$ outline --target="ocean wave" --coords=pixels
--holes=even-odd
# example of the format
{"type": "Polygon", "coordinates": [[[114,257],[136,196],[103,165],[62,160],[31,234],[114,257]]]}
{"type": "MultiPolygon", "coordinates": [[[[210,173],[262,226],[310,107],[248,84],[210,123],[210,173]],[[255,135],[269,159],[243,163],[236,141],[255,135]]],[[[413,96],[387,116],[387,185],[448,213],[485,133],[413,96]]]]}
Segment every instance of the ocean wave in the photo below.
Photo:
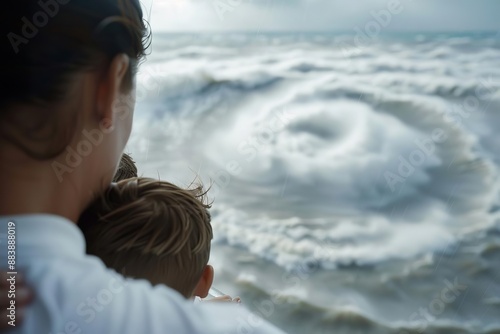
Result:
{"type": "MultiPolygon", "coordinates": [[[[457,126],[448,116],[456,102],[475,95],[482,84],[480,80],[463,80],[455,75],[454,65],[468,61],[463,54],[453,54],[453,48],[469,43],[465,39],[453,41],[434,51],[429,51],[436,41],[421,42],[420,49],[430,48],[419,60],[412,57],[405,43],[390,44],[393,56],[373,45],[363,49],[363,57],[350,59],[353,65],[342,69],[339,49],[333,55],[317,44],[309,51],[291,40],[275,47],[272,56],[258,53],[260,46],[249,47],[247,57],[239,57],[230,43],[224,46],[196,44],[171,48],[169,52],[176,52],[179,59],[151,63],[139,77],[139,84],[152,81],[157,83],[156,98],[149,99],[147,103],[157,103],[153,127],[144,122],[145,136],[165,143],[141,145],[154,155],[162,156],[167,145],[169,154],[182,147],[204,164],[209,173],[201,176],[206,180],[215,179],[214,195],[239,221],[223,215],[217,223],[220,238],[288,268],[311,260],[318,243],[331,242],[340,249],[335,258],[319,259],[323,268],[336,268],[340,265],[366,265],[394,258],[417,256],[438,250],[467,231],[484,228],[493,224],[489,212],[496,201],[496,165],[481,153],[479,136],[464,124],[481,119],[474,114],[457,126]],[[230,185],[226,186],[219,177],[229,162],[236,162],[242,172],[230,176],[230,185]],[[238,239],[230,224],[248,233],[238,239]],[[440,66],[450,70],[445,74],[431,75],[440,66]],[[434,138],[437,130],[445,138],[438,144],[434,138]],[[451,56],[450,62],[444,62],[436,53],[451,56]],[[203,140],[193,147],[191,143],[202,134],[203,140]],[[432,238],[426,238],[423,231],[432,231],[432,238]],[[370,247],[380,248],[381,252],[373,253],[370,247]],[[403,55],[400,62],[394,62],[398,54],[403,55]],[[179,131],[172,130],[173,118],[179,131]],[[264,63],[273,57],[278,63],[264,63]],[[219,111],[221,103],[225,103],[224,112],[219,111]],[[240,214],[245,211],[252,213],[247,217],[240,214]]],[[[493,51],[487,48],[478,54],[488,65],[493,51]]],[[[495,92],[496,80],[491,80],[490,92],[495,92]]],[[[239,36],[234,43],[242,45],[239,36]]]]}
{"type": "Polygon", "coordinates": [[[142,90],[135,126],[127,151],[132,153],[144,176],[158,176],[187,186],[196,175],[210,188],[209,197],[215,200],[211,211],[214,234],[213,250],[218,256],[217,272],[240,289],[254,311],[262,300],[277,300],[271,320],[292,333],[421,333],[417,323],[409,320],[411,314],[430,304],[447,280],[457,279],[470,288],[463,300],[449,306],[443,315],[426,326],[425,333],[499,333],[497,292],[500,201],[499,191],[500,141],[498,137],[500,76],[498,40],[487,36],[467,36],[463,38],[428,35],[387,38],[356,48],[352,36],[208,35],[161,39],[157,54],[145,64],[138,78],[138,91],[142,90]],[[299,285],[291,289],[279,276],[304,272],[299,285]]]}
{"type": "Polygon", "coordinates": [[[252,253],[276,263],[290,270],[303,267],[317,266],[324,269],[331,269],[354,264],[364,266],[393,259],[411,258],[421,253],[445,248],[453,241],[453,237],[444,228],[430,225],[425,226],[426,232],[422,232],[421,227],[401,223],[397,225],[382,218],[378,220],[348,219],[325,222],[321,228],[313,229],[302,219],[303,226],[297,224],[298,219],[294,220],[274,220],[264,216],[260,220],[250,219],[243,212],[237,212],[224,208],[222,213],[218,211],[214,213],[213,225],[217,235],[214,241],[248,249],[252,253]],[[372,248],[377,248],[378,252],[373,252],[372,248]]]}
{"type": "Polygon", "coordinates": [[[244,92],[266,88],[282,80],[281,77],[261,71],[251,72],[244,76],[230,73],[225,74],[218,73],[218,74],[203,70],[199,70],[192,73],[170,73],[164,70],[154,75],[152,74],[158,71],[156,66],[152,66],[151,68],[147,68],[141,72],[138,78],[138,85],[145,90],[151,91],[154,96],[150,96],[149,101],[155,98],[164,101],[167,99],[178,99],[195,98],[201,95],[215,93],[222,89],[244,92]]]}
{"type": "Polygon", "coordinates": [[[457,333],[470,334],[485,334],[496,333],[500,328],[493,326],[482,326],[474,322],[444,319],[437,319],[431,322],[404,320],[388,320],[374,314],[369,314],[357,301],[348,302],[333,299],[330,306],[320,306],[313,304],[307,296],[291,291],[289,293],[278,291],[271,293],[265,291],[257,283],[243,282],[238,283],[243,300],[253,300],[249,306],[250,310],[275,322],[286,321],[289,334],[311,332],[320,334],[333,333],[396,334],[420,333],[453,334],[457,333]]]}
{"type": "MultiPolygon", "coordinates": [[[[492,224],[489,212],[496,199],[495,166],[477,151],[477,138],[467,129],[446,120],[449,102],[440,98],[415,94],[403,94],[355,82],[348,83],[341,78],[311,82],[269,106],[263,97],[273,89],[257,90],[272,84],[278,91],[285,78],[274,81],[277,77],[254,70],[242,80],[221,80],[225,75],[200,77],[201,84],[195,88],[199,93],[190,96],[200,97],[212,87],[223,85],[264,101],[264,108],[253,108],[251,113],[234,114],[230,104],[226,109],[228,113],[215,116],[225,120],[228,130],[198,128],[197,132],[204,133],[204,139],[191,152],[213,169],[226,168],[227,162],[236,161],[243,172],[231,177],[230,187],[226,187],[216,172],[213,195],[227,212],[214,215],[214,227],[219,241],[247,249],[254,254],[274,262],[288,269],[315,261],[324,269],[355,265],[364,266],[399,258],[409,258],[441,250],[467,230],[483,228],[492,224]],[[336,248],[335,255],[316,254],[325,242],[336,248]],[[433,138],[437,129],[444,139],[437,143],[433,138]],[[254,213],[247,217],[245,211],[254,213]]],[[[191,112],[183,119],[184,123],[200,126],[204,124],[196,113],[191,112]]],[[[196,109],[190,103],[183,108],[196,109]]],[[[201,112],[210,112],[208,104],[201,112]]],[[[162,132],[163,125],[158,124],[158,132],[162,132]]],[[[197,101],[186,97],[182,101],[197,101]]],[[[213,172],[207,176],[213,179],[213,172]]]]}

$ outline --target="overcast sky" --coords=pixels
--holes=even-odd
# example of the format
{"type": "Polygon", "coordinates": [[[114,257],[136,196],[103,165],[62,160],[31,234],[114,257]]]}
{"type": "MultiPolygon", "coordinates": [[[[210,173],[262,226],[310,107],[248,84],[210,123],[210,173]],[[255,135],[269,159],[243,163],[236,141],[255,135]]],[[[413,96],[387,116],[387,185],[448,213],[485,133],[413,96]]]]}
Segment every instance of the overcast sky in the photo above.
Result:
{"type": "Polygon", "coordinates": [[[141,0],[147,12],[151,8],[150,22],[154,31],[233,31],[237,30],[266,31],[309,31],[352,30],[356,27],[363,27],[369,22],[374,20],[373,13],[388,10],[392,1],[399,2],[400,6],[395,6],[384,31],[437,31],[500,30],[500,0],[141,0]]]}

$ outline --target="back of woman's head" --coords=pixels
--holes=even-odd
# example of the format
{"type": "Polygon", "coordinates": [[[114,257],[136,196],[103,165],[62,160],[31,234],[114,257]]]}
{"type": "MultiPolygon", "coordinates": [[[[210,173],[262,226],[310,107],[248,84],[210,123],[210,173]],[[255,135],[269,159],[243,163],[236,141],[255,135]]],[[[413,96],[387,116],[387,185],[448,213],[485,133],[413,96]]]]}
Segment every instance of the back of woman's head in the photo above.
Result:
{"type": "Polygon", "coordinates": [[[68,112],[64,115],[50,107],[67,98],[69,87],[76,74],[105,67],[119,54],[126,54],[130,60],[130,66],[121,87],[124,91],[131,90],[138,64],[145,53],[146,45],[149,36],[143,20],[143,14],[138,0],[16,0],[8,3],[0,15],[0,27],[3,36],[0,49],[4,65],[0,79],[3,83],[0,92],[0,140],[6,140],[18,146],[30,156],[39,159],[48,159],[61,153],[74,130],[76,116],[68,112]],[[25,139],[31,136],[35,139],[60,144],[38,149],[25,145],[25,139]],[[30,113],[30,122],[21,119],[16,111],[20,106],[37,111],[30,113]]]}

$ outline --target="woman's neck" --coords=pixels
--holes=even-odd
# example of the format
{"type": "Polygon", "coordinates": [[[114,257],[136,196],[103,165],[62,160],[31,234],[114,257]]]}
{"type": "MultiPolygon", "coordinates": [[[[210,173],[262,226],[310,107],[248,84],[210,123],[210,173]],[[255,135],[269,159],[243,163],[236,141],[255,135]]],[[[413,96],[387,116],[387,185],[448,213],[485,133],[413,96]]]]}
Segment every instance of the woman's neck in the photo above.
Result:
{"type": "Polygon", "coordinates": [[[5,151],[2,147],[0,157],[0,215],[34,214],[39,213],[44,213],[58,215],[66,218],[74,222],[78,220],[80,213],[84,208],[88,202],[84,199],[78,185],[83,183],[77,181],[78,175],[70,175],[62,182],[59,181],[51,165],[51,161],[35,161],[26,157],[21,154],[10,153],[6,159],[5,151]]]}

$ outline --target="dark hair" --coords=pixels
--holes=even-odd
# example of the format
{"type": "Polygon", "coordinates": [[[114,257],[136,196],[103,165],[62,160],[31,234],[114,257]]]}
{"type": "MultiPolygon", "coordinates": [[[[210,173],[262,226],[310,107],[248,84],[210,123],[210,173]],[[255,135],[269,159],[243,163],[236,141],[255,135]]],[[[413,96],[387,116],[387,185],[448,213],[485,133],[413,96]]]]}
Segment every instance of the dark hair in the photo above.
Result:
{"type": "Polygon", "coordinates": [[[119,181],[131,178],[139,176],[138,175],[138,173],[137,168],[134,161],[131,156],[125,153],[124,153],[121,158],[118,169],[114,176],[113,181],[114,182],[119,182],[119,181]]]}
{"type": "Polygon", "coordinates": [[[97,69],[107,65],[117,55],[123,53],[129,56],[131,65],[125,79],[124,90],[131,90],[139,61],[145,56],[150,36],[143,19],[143,14],[138,0],[17,0],[9,2],[0,15],[0,24],[2,37],[1,48],[2,60],[4,64],[1,77],[4,83],[0,92],[0,137],[10,141],[18,146],[31,156],[40,159],[47,159],[57,155],[62,151],[73,134],[77,117],[67,110],[63,113],[54,111],[53,104],[62,101],[66,96],[74,75],[90,69],[97,69]],[[34,107],[27,117],[22,117],[14,110],[16,106],[34,107]],[[37,147],[40,140],[46,141],[43,149],[37,147]],[[9,130],[13,125],[16,131],[15,135],[9,130]],[[67,121],[72,121],[72,127],[67,121]]]}

